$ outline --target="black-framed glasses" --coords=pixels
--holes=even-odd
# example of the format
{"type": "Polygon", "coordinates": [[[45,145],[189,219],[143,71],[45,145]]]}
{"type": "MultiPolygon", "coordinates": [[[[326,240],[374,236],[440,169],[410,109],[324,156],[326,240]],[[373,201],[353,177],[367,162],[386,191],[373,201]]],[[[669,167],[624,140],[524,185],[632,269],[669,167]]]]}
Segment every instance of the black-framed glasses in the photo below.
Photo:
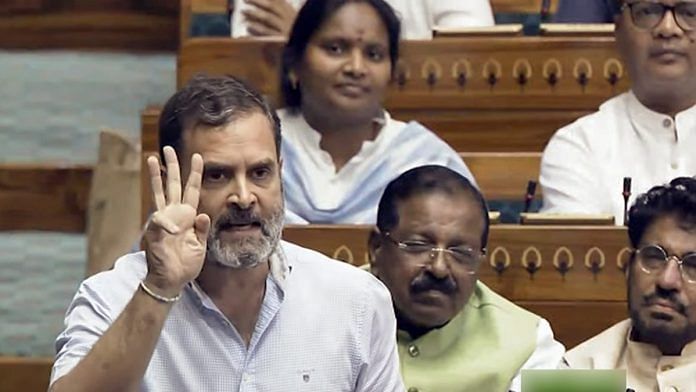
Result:
{"type": "Polygon", "coordinates": [[[658,245],[648,245],[641,248],[636,251],[637,260],[642,271],[648,274],[659,274],[664,271],[672,259],[678,264],[681,274],[683,280],[692,284],[696,284],[696,252],[686,253],[681,259],[674,255],[669,256],[665,249],[658,245]]]}
{"type": "Polygon", "coordinates": [[[661,23],[664,18],[667,11],[671,11],[678,26],[684,31],[693,31],[696,27],[696,2],[680,2],[672,6],[667,5],[657,2],[645,1],[623,3],[622,9],[628,8],[634,25],[639,28],[647,30],[652,30],[661,23]]]}
{"type": "Polygon", "coordinates": [[[476,273],[486,252],[485,248],[480,251],[468,246],[460,246],[444,248],[439,247],[434,244],[428,242],[415,240],[399,241],[393,238],[389,232],[385,232],[383,237],[387,239],[398,248],[404,252],[417,256],[423,256],[428,255],[431,261],[435,259],[439,253],[443,253],[448,256],[471,275],[476,273]]]}

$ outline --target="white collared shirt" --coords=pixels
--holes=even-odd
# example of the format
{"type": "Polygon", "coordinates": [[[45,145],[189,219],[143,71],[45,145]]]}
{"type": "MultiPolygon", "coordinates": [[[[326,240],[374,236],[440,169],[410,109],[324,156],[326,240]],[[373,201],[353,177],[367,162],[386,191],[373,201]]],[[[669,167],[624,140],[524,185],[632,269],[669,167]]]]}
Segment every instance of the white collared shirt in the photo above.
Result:
{"type": "Polygon", "coordinates": [[[624,177],[632,177],[632,187],[629,208],[638,195],[644,193],[654,186],[663,184],[677,177],[696,175],[696,105],[678,114],[674,118],[653,111],[642,105],[631,91],[610,99],[601,105],[598,112],[588,115],[561,129],[554,135],[544,151],[541,169],[540,182],[543,189],[544,206],[542,210],[546,212],[575,213],[605,213],[614,214],[616,224],[623,224],[624,204],[622,194],[624,177]]]}
{"type": "MultiPolygon", "coordinates": [[[[456,28],[467,27],[479,27],[492,26],[494,22],[492,10],[488,0],[386,0],[394,9],[402,22],[401,26],[403,39],[431,39],[434,27],[456,28]]],[[[242,0],[235,0],[235,6],[232,14],[231,23],[232,36],[236,38],[248,36],[247,24],[241,11],[250,6],[242,0]]],[[[303,5],[306,0],[285,0],[298,9],[303,5]]]]}
{"type": "Polygon", "coordinates": [[[320,148],[321,134],[309,126],[301,113],[295,114],[279,109],[278,114],[281,121],[282,131],[283,180],[286,212],[286,223],[296,224],[311,223],[350,224],[375,224],[378,203],[386,186],[399,175],[413,168],[425,165],[438,165],[447,167],[461,174],[475,184],[473,176],[457,153],[445,142],[420,124],[413,122],[407,124],[393,119],[385,112],[385,124],[375,139],[364,141],[359,152],[337,171],[330,154],[320,148]]]}
{"type": "MultiPolygon", "coordinates": [[[[277,253],[282,256],[271,260],[271,270],[266,280],[266,290],[251,341],[248,348],[234,326],[200,287],[194,283],[188,285],[169,313],[140,387],[140,391],[244,391],[371,392],[376,391],[403,392],[403,386],[400,375],[396,339],[396,324],[389,292],[385,286],[372,275],[348,264],[330,259],[320,253],[282,241],[277,253]]],[[[112,324],[130,301],[147,271],[144,251],[127,255],[118,260],[113,269],[90,277],[81,284],[66,314],[65,329],[56,340],[57,353],[51,378],[51,384],[74,368],[112,324]]]]}

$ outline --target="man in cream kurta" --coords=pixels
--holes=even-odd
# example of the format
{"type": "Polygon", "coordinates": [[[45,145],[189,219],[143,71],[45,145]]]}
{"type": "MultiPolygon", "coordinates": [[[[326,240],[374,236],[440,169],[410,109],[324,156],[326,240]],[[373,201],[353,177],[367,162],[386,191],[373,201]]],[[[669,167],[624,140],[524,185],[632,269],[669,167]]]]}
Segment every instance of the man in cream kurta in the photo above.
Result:
{"type": "MultiPolygon", "coordinates": [[[[402,39],[431,39],[434,27],[451,28],[458,28],[492,26],[494,22],[492,11],[488,0],[386,0],[394,9],[401,18],[402,34],[402,39]]],[[[304,4],[305,0],[261,0],[260,4],[272,3],[275,8],[276,15],[256,11],[260,15],[270,15],[266,22],[272,24],[276,22],[286,27],[280,29],[286,35],[294,17],[294,13],[304,4]],[[288,13],[280,13],[278,9],[286,9],[288,13]],[[288,19],[287,23],[279,19],[288,19]]],[[[261,8],[253,4],[257,1],[236,0],[232,15],[232,36],[236,38],[252,35],[248,28],[249,22],[244,13],[261,8]]]]}
{"type": "Polygon", "coordinates": [[[564,352],[563,346],[555,340],[548,321],[517,306],[492,291],[477,279],[476,274],[485,253],[489,225],[486,205],[480,193],[465,177],[446,167],[430,165],[416,168],[404,173],[388,185],[380,201],[376,226],[371,233],[369,241],[371,271],[389,288],[397,315],[397,337],[402,377],[409,392],[454,392],[477,391],[495,392],[520,391],[520,369],[556,369],[564,352]]]}
{"type": "Polygon", "coordinates": [[[692,342],[685,347],[680,355],[663,355],[659,349],[654,345],[637,342],[630,339],[632,320],[624,320],[591,339],[583,343],[567,353],[565,358],[568,365],[573,368],[584,369],[627,369],[627,386],[637,391],[684,392],[696,392],[696,342],[692,342]]]}
{"type": "MultiPolygon", "coordinates": [[[[675,18],[673,12],[665,13],[662,18],[647,18],[638,5],[626,6],[616,16],[616,40],[622,58],[626,64],[632,83],[631,90],[605,102],[597,112],[582,118],[558,131],[546,147],[542,161],[540,178],[544,199],[543,211],[557,213],[605,213],[614,215],[616,224],[623,224],[624,202],[622,194],[624,177],[632,177],[632,194],[636,195],[678,176],[693,176],[696,172],[696,59],[696,26],[687,25],[683,18],[675,18]]],[[[659,4],[674,5],[675,1],[662,0],[659,4]]]]}
{"type": "Polygon", "coordinates": [[[629,262],[627,273],[629,307],[631,318],[621,322],[566,353],[565,361],[568,367],[582,369],[625,369],[627,374],[627,387],[639,392],[696,392],[696,178],[677,178],[668,185],[655,187],[647,194],[640,196],[630,211],[628,229],[632,246],[636,249],[629,262]],[[682,264],[672,262],[676,257],[682,264]]]}

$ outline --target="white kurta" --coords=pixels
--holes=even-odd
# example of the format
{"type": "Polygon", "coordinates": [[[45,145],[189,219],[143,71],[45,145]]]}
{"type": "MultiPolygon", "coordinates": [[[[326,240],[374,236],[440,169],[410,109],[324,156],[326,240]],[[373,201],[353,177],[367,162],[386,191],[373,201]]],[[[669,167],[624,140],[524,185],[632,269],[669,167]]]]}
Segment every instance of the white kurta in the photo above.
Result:
{"type": "MultiPolygon", "coordinates": [[[[451,28],[462,27],[473,27],[492,26],[494,22],[492,10],[488,0],[386,0],[395,10],[402,20],[402,39],[431,39],[434,26],[451,28]]],[[[241,11],[245,8],[250,6],[242,0],[235,0],[235,5],[232,15],[231,26],[232,36],[236,38],[248,36],[247,24],[241,11]]],[[[305,0],[286,0],[297,9],[304,5],[305,0]]]]}
{"type": "Polygon", "coordinates": [[[630,340],[630,333],[632,324],[630,320],[624,320],[566,353],[565,360],[568,367],[575,369],[626,369],[627,387],[639,392],[696,392],[696,341],[690,343],[683,350],[681,355],[675,356],[663,355],[655,346],[630,340]]]}
{"type": "Polygon", "coordinates": [[[330,155],[320,148],[321,135],[309,126],[301,114],[294,115],[284,110],[278,110],[282,126],[283,181],[286,204],[286,223],[295,224],[300,223],[372,224],[376,222],[377,207],[384,189],[390,182],[404,172],[416,167],[426,165],[439,165],[448,167],[474,182],[472,175],[458,154],[436,135],[416,122],[406,123],[395,120],[385,113],[386,123],[374,140],[364,142],[360,151],[354,156],[337,172],[330,155]]]}
{"type": "Polygon", "coordinates": [[[598,112],[588,115],[561,129],[555,134],[545,149],[542,161],[540,180],[543,189],[544,205],[542,210],[546,212],[577,213],[605,213],[614,214],[617,225],[623,222],[624,201],[622,195],[624,177],[632,177],[632,195],[629,201],[629,207],[638,195],[647,191],[653,186],[662,184],[680,176],[694,176],[696,172],[696,105],[678,114],[674,118],[652,111],[641,104],[631,91],[610,99],[601,105],[598,112]]]}

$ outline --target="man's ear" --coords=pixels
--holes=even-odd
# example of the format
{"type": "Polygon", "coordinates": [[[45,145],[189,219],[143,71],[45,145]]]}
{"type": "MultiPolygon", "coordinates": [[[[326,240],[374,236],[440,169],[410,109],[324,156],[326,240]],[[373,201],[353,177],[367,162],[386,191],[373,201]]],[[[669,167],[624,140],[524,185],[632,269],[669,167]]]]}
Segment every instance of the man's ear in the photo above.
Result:
{"type": "Polygon", "coordinates": [[[373,227],[369,233],[368,242],[368,253],[369,259],[370,269],[373,274],[377,275],[379,264],[378,256],[382,246],[382,235],[377,227],[373,227]]]}

